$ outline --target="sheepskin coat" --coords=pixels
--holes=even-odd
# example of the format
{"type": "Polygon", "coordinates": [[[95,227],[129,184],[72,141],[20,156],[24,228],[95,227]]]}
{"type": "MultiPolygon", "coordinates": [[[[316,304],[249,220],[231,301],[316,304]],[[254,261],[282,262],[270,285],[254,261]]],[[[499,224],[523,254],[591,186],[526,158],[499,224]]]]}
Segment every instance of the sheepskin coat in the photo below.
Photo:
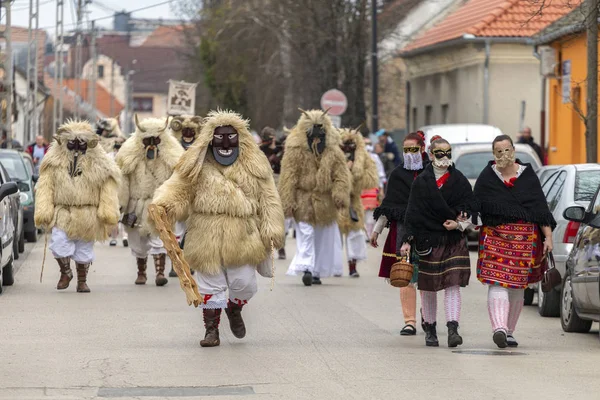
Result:
{"type": "Polygon", "coordinates": [[[59,128],[56,136],[42,162],[40,169],[40,176],[36,186],[35,225],[49,231],[55,226],[66,232],[67,236],[73,240],[93,241],[106,239],[111,229],[118,223],[119,209],[117,193],[120,180],[120,173],[115,163],[98,144],[98,138],[89,122],[69,121],[59,128]],[[84,140],[89,144],[86,153],[78,155],[77,166],[81,173],[72,177],[69,170],[75,154],[67,149],[67,141],[74,139],[84,140]]]}
{"type": "Polygon", "coordinates": [[[275,249],[282,247],[284,242],[284,220],[282,207],[274,182],[269,162],[259,148],[248,129],[248,123],[237,114],[229,111],[212,111],[204,120],[200,135],[194,144],[185,153],[176,167],[172,177],[157,190],[153,204],[164,207],[171,220],[186,221],[187,230],[184,254],[191,268],[210,275],[218,274],[224,268],[232,268],[247,265],[257,265],[269,257],[272,243],[275,249]],[[239,157],[229,166],[224,166],[215,161],[210,145],[215,128],[222,126],[232,126],[238,132],[239,144],[239,157]]]}
{"type": "Polygon", "coordinates": [[[119,126],[118,120],[115,118],[107,118],[103,120],[109,123],[110,129],[104,130],[100,136],[100,144],[107,154],[114,151],[114,145],[117,140],[125,140],[126,138],[123,134],[119,126]]]}
{"type": "Polygon", "coordinates": [[[281,165],[281,172],[279,180],[279,191],[286,217],[293,217],[296,222],[305,222],[315,226],[326,226],[336,221],[339,214],[348,213],[350,196],[351,180],[344,154],[340,148],[341,140],[339,132],[334,128],[329,117],[321,110],[304,111],[295,127],[290,131],[285,144],[285,151],[281,165]],[[322,124],[326,133],[326,148],[320,156],[316,156],[308,147],[307,135],[314,124],[322,124]]]}
{"type": "Polygon", "coordinates": [[[348,142],[353,142],[356,146],[354,154],[354,161],[350,170],[352,181],[352,188],[350,198],[351,206],[358,216],[359,221],[355,222],[351,219],[349,214],[341,214],[338,223],[343,234],[364,229],[364,210],[361,200],[361,194],[363,190],[379,187],[379,178],[376,164],[367,152],[362,134],[358,130],[344,129],[340,130],[342,144],[348,142]]]}
{"type": "Polygon", "coordinates": [[[116,159],[117,164],[121,170],[123,177],[119,192],[119,200],[122,212],[128,214],[133,212],[137,217],[137,225],[140,229],[140,234],[145,235],[150,234],[148,223],[148,214],[147,207],[151,202],[155,192],[171,175],[175,166],[184,152],[182,147],[166,128],[166,120],[162,118],[150,118],[142,121],[134,133],[122,146],[117,154],[116,159]],[[145,137],[158,137],[162,140],[158,146],[158,155],[153,159],[147,159],[146,154],[146,148],[142,142],[145,137]]]}

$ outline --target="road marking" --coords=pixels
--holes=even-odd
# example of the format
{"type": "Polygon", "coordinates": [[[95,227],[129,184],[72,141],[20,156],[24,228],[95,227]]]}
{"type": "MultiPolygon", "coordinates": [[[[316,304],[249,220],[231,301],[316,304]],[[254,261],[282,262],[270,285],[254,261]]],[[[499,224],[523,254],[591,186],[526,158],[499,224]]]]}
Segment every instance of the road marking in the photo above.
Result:
{"type": "Polygon", "coordinates": [[[141,387],[107,388],[103,387],[99,388],[97,396],[107,398],[136,397],[188,397],[211,396],[239,396],[254,395],[255,393],[251,386],[202,386],[198,387],[141,387]]]}

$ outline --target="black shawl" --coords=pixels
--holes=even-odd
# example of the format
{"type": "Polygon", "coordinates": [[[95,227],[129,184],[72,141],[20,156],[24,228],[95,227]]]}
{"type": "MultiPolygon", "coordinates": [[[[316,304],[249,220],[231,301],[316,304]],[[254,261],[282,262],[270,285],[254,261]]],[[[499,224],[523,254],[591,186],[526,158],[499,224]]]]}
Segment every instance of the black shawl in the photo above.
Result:
{"type": "Polygon", "coordinates": [[[492,169],[493,161],[489,163],[481,173],[475,185],[474,193],[478,203],[478,210],[484,225],[495,226],[507,223],[513,223],[521,220],[541,226],[550,226],[553,230],[556,226],[556,222],[548,207],[547,201],[543,193],[540,182],[531,165],[517,160],[517,163],[527,167],[519,177],[513,182],[514,186],[511,188],[507,187],[492,169]]]}
{"type": "MultiPolygon", "coordinates": [[[[378,220],[381,215],[385,215],[389,222],[396,221],[404,224],[404,220],[408,203],[411,187],[416,177],[423,172],[423,169],[417,170],[406,170],[403,163],[395,168],[390,175],[387,186],[385,197],[380,206],[375,209],[373,215],[375,220],[378,220]]],[[[428,162],[424,161],[425,168],[428,162]]]]}
{"type": "Polygon", "coordinates": [[[432,164],[428,165],[423,172],[413,183],[405,218],[406,234],[403,241],[407,241],[412,236],[419,251],[432,247],[437,247],[444,244],[454,244],[462,239],[463,233],[458,230],[448,231],[442,224],[447,220],[456,220],[461,212],[472,213],[476,207],[476,201],[469,181],[460,171],[452,167],[448,169],[450,176],[442,188],[438,189],[432,164]]]}

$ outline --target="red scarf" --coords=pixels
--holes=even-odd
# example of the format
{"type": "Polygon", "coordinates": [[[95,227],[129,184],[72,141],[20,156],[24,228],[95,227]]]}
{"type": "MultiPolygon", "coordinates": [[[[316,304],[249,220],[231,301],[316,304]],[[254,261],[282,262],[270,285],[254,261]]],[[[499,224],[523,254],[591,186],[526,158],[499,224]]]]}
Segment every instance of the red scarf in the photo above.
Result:
{"type": "Polygon", "coordinates": [[[450,176],[450,172],[448,171],[438,179],[436,181],[438,189],[439,188],[440,188],[446,183],[450,176]]]}
{"type": "Polygon", "coordinates": [[[512,177],[514,178],[510,178],[509,181],[504,180],[504,185],[509,188],[513,188],[515,183],[517,179],[517,177],[512,177]]]}

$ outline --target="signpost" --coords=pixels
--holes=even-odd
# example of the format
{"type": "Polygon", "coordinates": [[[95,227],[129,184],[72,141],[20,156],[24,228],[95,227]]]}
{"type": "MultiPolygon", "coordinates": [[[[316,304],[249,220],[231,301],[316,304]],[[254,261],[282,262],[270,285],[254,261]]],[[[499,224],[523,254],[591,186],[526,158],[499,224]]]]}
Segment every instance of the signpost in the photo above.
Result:
{"type": "Polygon", "coordinates": [[[324,93],[321,98],[321,108],[325,110],[329,109],[328,115],[329,115],[333,124],[337,128],[341,128],[341,117],[347,109],[347,99],[344,93],[339,90],[335,89],[331,89],[324,93]]]}

